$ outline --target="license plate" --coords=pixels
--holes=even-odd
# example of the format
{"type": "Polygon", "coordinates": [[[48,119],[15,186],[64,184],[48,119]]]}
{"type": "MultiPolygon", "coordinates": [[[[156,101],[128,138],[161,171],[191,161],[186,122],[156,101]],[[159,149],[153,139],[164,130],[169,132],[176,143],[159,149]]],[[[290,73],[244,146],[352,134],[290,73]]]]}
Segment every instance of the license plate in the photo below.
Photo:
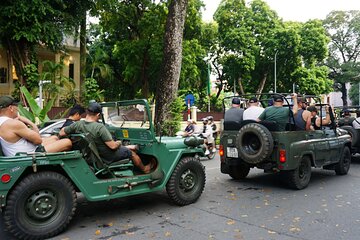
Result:
{"type": "Polygon", "coordinates": [[[238,153],[237,148],[235,148],[227,147],[227,157],[236,158],[238,158],[238,153]]]}

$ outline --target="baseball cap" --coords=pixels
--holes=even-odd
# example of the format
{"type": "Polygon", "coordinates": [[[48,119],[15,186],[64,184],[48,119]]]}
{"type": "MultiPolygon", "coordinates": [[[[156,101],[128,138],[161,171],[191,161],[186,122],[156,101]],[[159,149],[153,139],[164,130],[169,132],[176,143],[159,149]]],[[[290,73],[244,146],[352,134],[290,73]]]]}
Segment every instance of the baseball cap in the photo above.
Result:
{"type": "Polygon", "coordinates": [[[0,108],[5,108],[11,105],[13,105],[17,106],[18,104],[18,102],[13,98],[9,96],[1,96],[0,99],[0,108]]]}
{"type": "Polygon", "coordinates": [[[89,111],[93,113],[102,113],[102,109],[100,104],[96,102],[91,102],[93,103],[90,103],[87,109],[89,111]]]}
{"type": "Polygon", "coordinates": [[[258,99],[256,97],[252,97],[249,99],[249,103],[254,103],[258,102],[258,99]]]}
{"type": "Polygon", "coordinates": [[[283,102],[283,97],[280,95],[274,95],[273,98],[274,101],[277,102],[283,102]]]}
{"type": "Polygon", "coordinates": [[[232,104],[238,104],[239,106],[240,102],[240,99],[238,98],[233,98],[232,100],[232,104]]]}

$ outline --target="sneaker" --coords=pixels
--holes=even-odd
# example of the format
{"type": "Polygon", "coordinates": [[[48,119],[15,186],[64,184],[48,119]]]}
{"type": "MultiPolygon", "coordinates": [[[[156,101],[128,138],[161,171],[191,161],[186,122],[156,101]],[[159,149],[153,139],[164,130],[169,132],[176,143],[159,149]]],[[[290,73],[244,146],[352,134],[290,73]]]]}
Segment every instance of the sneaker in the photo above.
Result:
{"type": "Polygon", "coordinates": [[[210,154],[209,150],[206,150],[205,153],[205,155],[209,155],[210,154]]]}
{"type": "Polygon", "coordinates": [[[212,151],[214,154],[216,152],[216,148],[213,148],[212,151]]]}

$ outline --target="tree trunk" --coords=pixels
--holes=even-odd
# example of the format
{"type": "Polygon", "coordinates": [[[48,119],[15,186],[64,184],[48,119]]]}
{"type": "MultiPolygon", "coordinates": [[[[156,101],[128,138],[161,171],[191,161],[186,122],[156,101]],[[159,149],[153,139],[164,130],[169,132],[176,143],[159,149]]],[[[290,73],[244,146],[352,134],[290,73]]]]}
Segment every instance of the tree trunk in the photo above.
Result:
{"type": "Polygon", "coordinates": [[[262,79],[260,81],[259,88],[258,86],[257,93],[261,94],[263,91],[264,87],[266,83],[267,77],[267,73],[264,73],[262,79]]]}
{"type": "Polygon", "coordinates": [[[240,76],[237,81],[239,86],[240,94],[243,94],[241,95],[245,94],[244,87],[243,89],[242,81],[240,80],[242,80],[240,76]]]}
{"type": "Polygon", "coordinates": [[[143,97],[147,99],[149,96],[149,74],[147,73],[149,66],[149,60],[148,49],[146,49],[143,56],[143,60],[141,70],[141,77],[142,89],[142,93],[143,97]]]}
{"type": "Polygon", "coordinates": [[[341,87],[342,97],[341,97],[343,101],[343,106],[348,106],[347,98],[347,94],[346,83],[341,83],[341,87]]]}
{"type": "MultiPolygon", "coordinates": [[[[163,125],[164,121],[170,118],[170,105],[177,96],[178,85],[180,76],[182,57],[182,49],[183,33],[187,7],[188,3],[188,0],[173,0],[170,2],[166,25],[164,42],[163,59],[160,72],[162,73],[157,84],[156,99],[155,120],[156,126],[163,125]]],[[[159,133],[159,127],[156,127],[157,133],[159,133]]]]}
{"type": "Polygon", "coordinates": [[[13,59],[16,72],[20,85],[22,85],[26,86],[26,78],[24,75],[24,70],[25,66],[31,63],[30,60],[30,47],[27,41],[23,39],[21,39],[17,41],[10,39],[6,39],[6,47],[9,51],[9,52],[13,59]],[[19,50],[22,49],[22,51],[19,50]]]}
{"type": "Polygon", "coordinates": [[[86,76],[86,11],[84,11],[80,22],[80,85],[79,87],[80,95],[81,97],[82,87],[84,85],[86,76]]]}

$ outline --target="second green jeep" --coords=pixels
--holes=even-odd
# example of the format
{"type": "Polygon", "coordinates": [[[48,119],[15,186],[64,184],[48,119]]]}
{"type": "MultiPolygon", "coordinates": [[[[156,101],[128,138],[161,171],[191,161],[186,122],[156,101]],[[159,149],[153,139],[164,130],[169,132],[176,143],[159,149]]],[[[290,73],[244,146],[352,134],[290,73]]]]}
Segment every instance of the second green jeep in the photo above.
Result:
{"type": "MultiPolygon", "coordinates": [[[[321,130],[309,131],[298,131],[292,130],[294,126],[291,114],[289,117],[289,122],[286,131],[273,131],[271,128],[272,124],[259,122],[252,120],[246,120],[240,123],[232,123],[224,122],[224,126],[220,138],[220,144],[221,172],[229,175],[233,178],[238,180],[246,177],[251,169],[255,167],[262,169],[266,172],[280,173],[286,179],[289,186],[295,189],[302,189],[308,186],[311,176],[311,167],[335,170],[336,174],[341,175],[347,174],[350,167],[351,157],[351,137],[346,131],[336,128],[334,117],[330,110],[332,124],[328,126],[323,126],[321,130]]],[[[263,102],[267,103],[271,98],[266,94],[262,95],[263,102]]],[[[245,102],[250,97],[255,95],[244,95],[239,97],[245,102]]],[[[319,108],[323,108],[324,104],[316,104],[319,108]]],[[[224,107],[229,99],[224,98],[224,107]]],[[[292,105],[287,102],[285,107],[289,107],[292,105]]],[[[281,96],[286,100],[286,95],[281,96]]]]}

